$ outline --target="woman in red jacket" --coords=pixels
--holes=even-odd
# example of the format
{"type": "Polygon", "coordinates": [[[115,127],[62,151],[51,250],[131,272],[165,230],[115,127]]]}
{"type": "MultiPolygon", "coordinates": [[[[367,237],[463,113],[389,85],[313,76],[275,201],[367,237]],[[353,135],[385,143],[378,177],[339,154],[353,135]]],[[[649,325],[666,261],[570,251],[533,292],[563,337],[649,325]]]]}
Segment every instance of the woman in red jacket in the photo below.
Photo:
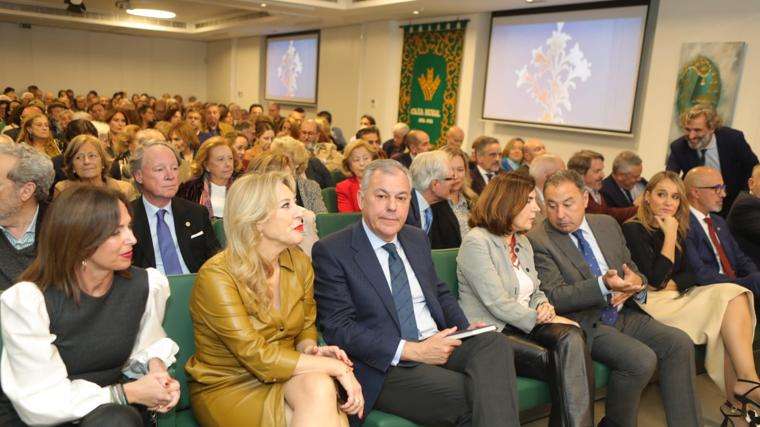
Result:
{"type": "Polygon", "coordinates": [[[349,144],[344,151],[343,163],[343,171],[350,177],[340,182],[336,185],[338,212],[342,213],[351,212],[357,212],[361,211],[358,202],[357,194],[360,188],[361,181],[365,168],[374,160],[378,158],[378,154],[375,148],[363,140],[358,140],[349,144]]]}

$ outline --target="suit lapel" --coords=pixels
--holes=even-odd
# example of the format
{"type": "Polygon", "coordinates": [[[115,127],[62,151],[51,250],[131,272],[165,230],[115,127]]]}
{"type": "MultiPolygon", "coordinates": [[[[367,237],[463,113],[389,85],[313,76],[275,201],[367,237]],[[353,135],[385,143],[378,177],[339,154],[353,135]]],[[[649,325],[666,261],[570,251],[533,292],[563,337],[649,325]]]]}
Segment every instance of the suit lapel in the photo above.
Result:
{"type": "MultiPolygon", "coordinates": [[[[612,260],[616,262],[612,262],[609,258],[610,255],[616,253],[619,246],[616,245],[616,239],[606,238],[603,234],[602,230],[596,230],[597,226],[594,220],[589,221],[589,217],[586,217],[595,239],[609,269],[613,269],[623,262],[622,261],[612,260]]],[[[620,265],[621,269],[622,265],[620,265]]]]}
{"type": "Polygon", "coordinates": [[[355,251],[354,258],[355,263],[363,273],[369,283],[374,289],[399,330],[400,332],[400,325],[390,289],[378,260],[364,231],[361,220],[352,226],[352,247],[355,251]]]}
{"type": "Polygon", "coordinates": [[[155,267],[156,263],[152,237],[150,233],[149,220],[148,220],[142,195],[134,203],[134,213],[135,217],[133,223],[133,232],[139,242],[142,242],[141,246],[143,253],[143,257],[146,262],[145,264],[155,267]]]}
{"type": "Polygon", "coordinates": [[[553,228],[549,222],[545,220],[544,224],[547,235],[560,249],[581,274],[585,278],[591,278],[593,277],[590,269],[579,249],[575,245],[567,234],[562,233],[553,228]]]}
{"type": "Polygon", "coordinates": [[[180,254],[188,268],[193,264],[188,258],[189,254],[191,254],[190,246],[191,240],[189,231],[193,230],[191,218],[187,217],[188,211],[178,207],[175,199],[172,199],[172,212],[174,219],[175,233],[177,237],[180,254]]]}

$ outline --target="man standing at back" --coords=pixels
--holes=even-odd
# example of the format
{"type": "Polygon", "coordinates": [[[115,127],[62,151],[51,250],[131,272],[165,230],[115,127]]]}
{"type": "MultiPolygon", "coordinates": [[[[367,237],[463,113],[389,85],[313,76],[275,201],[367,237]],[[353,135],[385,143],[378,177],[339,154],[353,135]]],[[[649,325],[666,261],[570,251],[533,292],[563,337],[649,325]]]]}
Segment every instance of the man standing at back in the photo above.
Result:
{"type": "MultiPolygon", "coordinates": [[[[316,242],[312,253],[315,272],[315,294],[319,307],[318,313],[325,340],[345,350],[354,363],[356,377],[360,381],[365,399],[365,414],[375,408],[427,425],[519,426],[513,353],[507,337],[494,331],[460,341],[447,337],[456,331],[480,325],[467,320],[454,297],[435,274],[429,245],[423,231],[403,224],[409,208],[411,181],[405,168],[394,160],[378,160],[371,163],[365,171],[359,195],[363,221],[316,242]]],[[[352,425],[358,425],[360,421],[352,417],[352,425]]]]}
{"type": "Polygon", "coordinates": [[[719,215],[725,218],[735,199],[741,190],[747,190],[747,182],[752,172],[752,168],[758,163],[758,159],[745,139],[742,132],[722,125],[721,119],[714,108],[706,104],[698,104],[683,112],[679,119],[685,135],[670,144],[670,154],[667,160],[666,169],[685,175],[693,168],[699,166],[708,166],[719,171],[726,186],[726,192],[725,203],[719,215]]]}
{"type": "Polygon", "coordinates": [[[664,325],[643,312],[637,305],[646,301],[646,278],[639,274],[631,258],[620,226],[610,216],[586,214],[585,206],[589,198],[582,177],[572,170],[558,171],[545,182],[544,191],[547,219],[541,224],[537,224],[529,233],[541,286],[558,313],[578,322],[584,330],[593,359],[611,368],[604,417],[599,426],[636,427],[641,393],[657,367],[668,426],[701,426],[700,412],[695,387],[694,347],[688,335],[681,330],[664,325]]]}

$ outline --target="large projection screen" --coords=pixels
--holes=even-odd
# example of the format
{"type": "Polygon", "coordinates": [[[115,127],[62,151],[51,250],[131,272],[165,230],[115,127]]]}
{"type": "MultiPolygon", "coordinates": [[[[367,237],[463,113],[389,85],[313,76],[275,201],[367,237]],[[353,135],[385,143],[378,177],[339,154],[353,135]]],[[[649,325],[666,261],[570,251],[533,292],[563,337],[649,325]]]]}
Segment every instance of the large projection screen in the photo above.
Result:
{"type": "Polygon", "coordinates": [[[501,12],[493,13],[482,118],[516,124],[574,128],[581,130],[612,132],[627,134],[631,133],[648,6],[647,1],[625,2],[617,2],[577,5],[578,10],[569,10],[571,6],[562,7],[560,12],[555,8],[501,12]]]}
{"type": "Polygon", "coordinates": [[[267,37],[265,99],[292,104],[317,104],[317,90],[319,47],[319,32],[308,32],[271,36],[267,37]]]}

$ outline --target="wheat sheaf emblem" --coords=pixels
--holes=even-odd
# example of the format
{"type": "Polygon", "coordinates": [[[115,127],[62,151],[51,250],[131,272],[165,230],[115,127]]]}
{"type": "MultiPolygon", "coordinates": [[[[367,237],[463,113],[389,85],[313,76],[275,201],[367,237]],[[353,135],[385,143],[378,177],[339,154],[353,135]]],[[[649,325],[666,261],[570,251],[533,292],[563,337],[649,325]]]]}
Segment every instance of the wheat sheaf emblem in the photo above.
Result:
{"type": "Polygon", "coordinates": [[[441,82],[440,76],[434,74],[433,68],[427,68],[427,75],[419,75],[418,81],[422,90],[425,101],[431,101],[441,82]]]}

